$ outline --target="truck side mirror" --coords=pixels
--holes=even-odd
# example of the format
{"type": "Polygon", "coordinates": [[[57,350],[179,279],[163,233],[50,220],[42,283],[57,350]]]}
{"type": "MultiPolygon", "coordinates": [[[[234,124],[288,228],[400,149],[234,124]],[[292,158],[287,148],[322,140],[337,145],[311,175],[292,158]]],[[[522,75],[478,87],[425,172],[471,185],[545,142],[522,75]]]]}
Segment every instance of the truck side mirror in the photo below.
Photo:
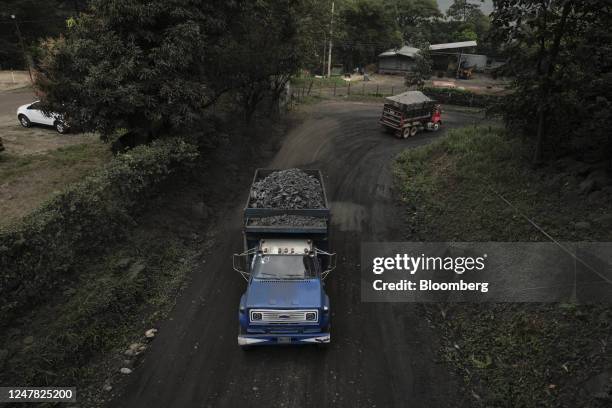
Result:
{"type": "Polygon", "coordinates": [[[233,269],[241,274],[242,277],[248,282],[250,276],[250,272],[248,272],[248,256],[249,256],[248,252],[240,254],[233,254],[232,260],[233,262],[233,269]]]}
{"type": "Polygon", "coordinates": [[[317,249],[316,252],[319,255],[328,256],[329,260],[327,264],[327,268],[325,270],[321,272],[321,275],[322,279],[325,279],[329,273],[333,271],[336,267],[336,254],[334,253],[330,253],[317,249]]]}

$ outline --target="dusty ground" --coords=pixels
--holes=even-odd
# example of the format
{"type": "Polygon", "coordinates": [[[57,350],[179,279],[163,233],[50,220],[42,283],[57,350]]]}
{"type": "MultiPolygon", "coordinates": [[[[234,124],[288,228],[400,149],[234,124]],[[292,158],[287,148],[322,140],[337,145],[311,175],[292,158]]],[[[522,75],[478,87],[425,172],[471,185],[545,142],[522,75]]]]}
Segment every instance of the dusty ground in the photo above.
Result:
{"type": "Polygon", "coordinates": [[[31,83],[28,71],[0,71],[0,91],[3,91],[21,88],[27,86],[31,83]]]}
{"type": "MultiPolygon", "coordinates": [[[[403,92],[407,89],[405,86],[404,75],[393,75],[369,74],[369,81],[364,81],[362,75],[352,75],[351,78],[342,78],[338,77],[334,80],[319,79],[314,81],[311,89],[309,78],[302,78],[296,85],[296,92],[303,88],[300,92],[302,94],[307,94],[310,87],[310,95],[330,96],[332,93],[336,96],[343,96],[349,93],[352,95],[367,94],[376,94],[389,95],[403,92]]],[[[479,94],[498,95],[507,92],[505,85],[509,82],[505,79],[494,79],[488,75],[475,73],[472,79],[466,80],[445,77],[441,78],[433,77],[424,84],[428,86],[463,89],[479,94]]]]}
{"type": "Polygon", "coordinates": [[[19,124],[16,117],[16,111],[18,106],[34,101],[36,97],[29,87],[13,90],[0,92],[0,133],[5,149],[0,155],[0,226],[22,217],[50,196],[53,192],[62,188],[68,184],[78,180],[85,174],[102,163],[110,156],[107,147],[103,145],[94,134],[72,134],[60,135],[53,128],[36,126],[26,129],[19,124]]]}
{"type": "MultiPolygon", "coordinates": [[[[125,388],[115,383],[112,391],[121,390],[109,407],[220,407],[253,406],[293,407],[320,406],[375,407],[444,407],[460,405],[463,400],[455,381],[445,367],[437,363],[434,351],[437,341],[435,334],[412,304],[373,304],[360,302],[359,243],[370,240],[392,240],[401,238],[403,214],[393,196],[391,168],[392,158],[404,149],[426,144],[443,134],[422,133],[410,140],[398,140],[382,131],[377,122],[382,107],[380,103],[363,103],[330,101],[306,107],[304,120],[285,137],[279,150],[266,167],[284,167],[320,168],[324,175],[333,215],[332,246],[339,255],[339,266],[327,282],[327,290],[332,302],[332,346],[327,351],[314,348],[261,348],[245,354],[237,345],[237,305],[246,285],[241,277],[231,270],[231,254],[241,250],[241,208],[248,191],[248,177],[233,179],[236,195],[214,215],[218,223],[217,239],[211,249],[205,251],[203,261],[191,272],[191,281],[168,319],[158,324],[159,332],[142,362],[128,378],[125,388]]],[[[482,120],[478,114],[447,110],[445,124],[449,127],[463,126],[482,120]]],[[[209,196],[204,189],[202,197],[209,196]]]]}

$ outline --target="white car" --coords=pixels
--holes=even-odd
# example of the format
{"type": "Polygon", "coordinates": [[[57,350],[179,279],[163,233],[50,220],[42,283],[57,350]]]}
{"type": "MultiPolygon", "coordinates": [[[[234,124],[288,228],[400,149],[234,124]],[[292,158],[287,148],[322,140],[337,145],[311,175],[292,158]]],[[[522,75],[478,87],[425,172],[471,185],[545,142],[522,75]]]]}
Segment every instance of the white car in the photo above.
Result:
{"type": "Polygon", "coordinates": [[[63,134],[68,132],[69,126],[64,122],[59,114],[55,113],[51,113],[50,115],[46,115],[40,108],[40,101],[36,101],[32,103],[20,106],[17,111],[17,116],[19,121],[22,126],[27,128],[34,124],[38,124],[52,126],[56,129],[58,133],[63,134]]]}

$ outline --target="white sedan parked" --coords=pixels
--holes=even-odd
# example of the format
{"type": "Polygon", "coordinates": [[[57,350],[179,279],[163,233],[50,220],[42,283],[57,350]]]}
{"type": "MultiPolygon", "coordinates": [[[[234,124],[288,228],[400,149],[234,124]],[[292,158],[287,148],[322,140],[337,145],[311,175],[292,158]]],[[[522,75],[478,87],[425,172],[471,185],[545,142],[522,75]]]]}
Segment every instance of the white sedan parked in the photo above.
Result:
{"type": "Polygon", "coordinates": [[[52,126],[56,129],[58,133],[63,134],[68,132],[69,126],[62,120],[60,115],[56,113],[52,113],[49,115],[45,114],[40,108],[40,101],[36,101],[32,103],[20,106],[17,111],[18,120],[23,127],[29,127],[33,124],[38,124],[52,126]]]}

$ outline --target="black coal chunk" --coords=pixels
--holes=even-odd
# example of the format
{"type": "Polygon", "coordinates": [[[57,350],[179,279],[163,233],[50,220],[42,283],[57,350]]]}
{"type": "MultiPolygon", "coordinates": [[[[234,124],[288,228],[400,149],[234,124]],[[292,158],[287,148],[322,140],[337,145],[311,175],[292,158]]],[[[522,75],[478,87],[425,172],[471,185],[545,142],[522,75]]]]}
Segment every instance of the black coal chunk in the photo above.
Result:
{"type": "Polygon", "coordinates": [[[253,184],[250,200],[250,207],[255,208],[301,209],[314,208],[323,208],[324,204],[323,193],[321,183],[314,177],[298,169],[294,168],[274,172],[253,184]]]}

